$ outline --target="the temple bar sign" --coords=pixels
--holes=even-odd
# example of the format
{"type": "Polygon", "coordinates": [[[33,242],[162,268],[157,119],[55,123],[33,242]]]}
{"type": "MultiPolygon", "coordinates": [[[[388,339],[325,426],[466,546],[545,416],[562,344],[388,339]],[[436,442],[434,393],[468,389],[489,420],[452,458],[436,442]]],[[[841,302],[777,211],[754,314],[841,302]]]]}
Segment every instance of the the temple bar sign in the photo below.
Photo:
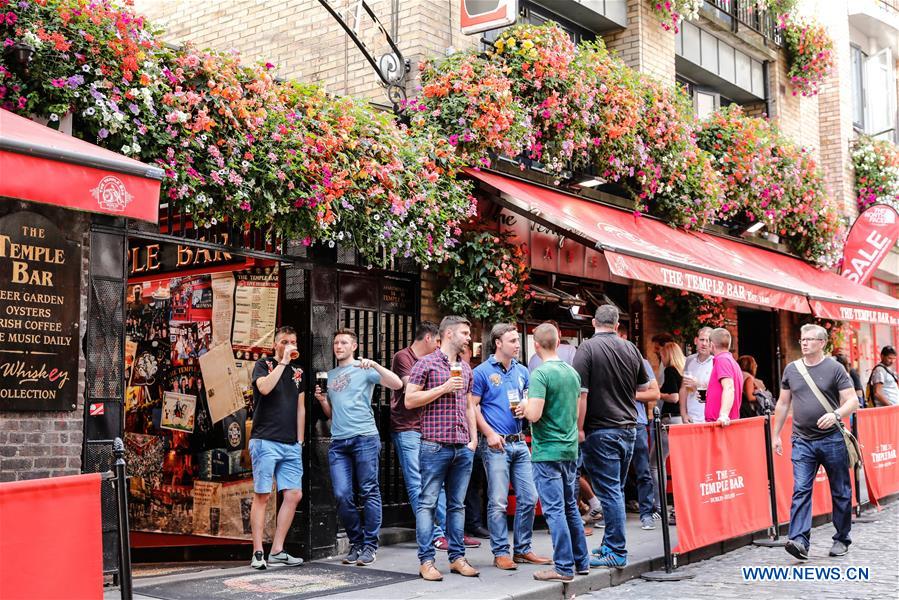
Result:
{"type": "Polygon", "coordinates": [[[73,410],[77,407],[81,262],[81,243],[68,239],[56,225],[41,215],[26,210],[0,218],[0,410],[73,410]]]}

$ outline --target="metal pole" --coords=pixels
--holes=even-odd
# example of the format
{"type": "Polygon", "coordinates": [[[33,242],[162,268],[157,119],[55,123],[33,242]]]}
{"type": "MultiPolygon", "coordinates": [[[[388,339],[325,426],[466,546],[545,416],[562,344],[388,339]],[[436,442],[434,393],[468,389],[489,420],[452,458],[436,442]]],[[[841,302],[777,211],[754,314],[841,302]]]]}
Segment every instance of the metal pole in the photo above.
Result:
{"type": "Polygon", "coordinates": [[[126,600],[133,600],[132,582],[131,563],[127,501],[127,487],[126,464],[124,458],[124,445],[122,439],[117,437],[113,444],[113,452],[116,460],[115,465],[119,542],[119,576],[121,599],[126,600]]]}
{"type": "Polygon", "coordinates": [[[696,575],[679,571],[675,571],[672,558],[669,525],[668,508],[666,487],[667,483],[667,474],[665,470],[665,462],[662,444],[663,424],[662,426],[660,409],[656,405],[653,412],[653,429],[655,436],[655,456],[659,481],[659,500],[661,511],[661,519],[665,565],[665,571],[652,571],[641,574],[642,578],[651,581],[674,581],[686,579],[691,579],[696,575]]]}
{"type": "Polygon", "coordinates": [[[785,541],[780,538],[779,533],[779,518],[777,508],[776,486],[774,468],[772,443],[771,420],[771,411],[770,407],[765,407],[765,437],[767,472],[769,484],[769,497],[772,519],[771,538],[764,540],[754,540],[753,544],[762,546],[773,547],[780,547],[785,546],[785,541]]]}

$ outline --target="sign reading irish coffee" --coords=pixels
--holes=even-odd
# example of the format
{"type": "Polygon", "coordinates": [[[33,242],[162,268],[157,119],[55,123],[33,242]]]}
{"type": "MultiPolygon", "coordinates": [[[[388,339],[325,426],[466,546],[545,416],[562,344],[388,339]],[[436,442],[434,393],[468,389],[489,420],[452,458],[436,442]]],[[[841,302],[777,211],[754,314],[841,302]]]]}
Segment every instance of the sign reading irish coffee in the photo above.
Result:
{"type": "Polygon", "coordinates": [[[22,211],[0,218],[0,410],[70,410],[76,408],[78,383],[81,252],[80,244],[65,237],[64,233],[45,217],[29,211],[22,211]]]}

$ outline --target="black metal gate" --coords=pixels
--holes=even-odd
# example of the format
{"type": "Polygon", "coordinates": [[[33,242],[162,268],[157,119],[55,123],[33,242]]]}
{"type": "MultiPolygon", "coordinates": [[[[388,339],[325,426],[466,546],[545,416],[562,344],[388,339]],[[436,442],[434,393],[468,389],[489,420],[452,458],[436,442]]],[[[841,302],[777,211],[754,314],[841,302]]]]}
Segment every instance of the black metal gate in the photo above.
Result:
{"type": "MultiPolygon", "coordinates": [[[[332,335],[338,327],[347,327],[357,332],[359,346],[357,356],[369,358],[387,367],[395,353],[412,342],[419,311],[417,277],[394,274],[373,274],[336,268],[317,268],[310,275],[311,292],[308,353],[311,372],[333,369],[332,335]]],[[[310,521],[310,553],[313,557],[332,554],[338,526],[331,489],[327,457],[330,435],[319,407],[314,401],[307,416],[311,435],[308,447],[308,469],[314,476],[309,478],[307,495],[310,521]]],[[[378,385],[372,399],[372,407],[382,440],[380,479],[383,509],[383,526],[413,526],[414,518],[408,500],[397,455],[390,436],[390,394],[378,385]]],[[[309,376],[310,392],[314,384],[309,376]]]]}

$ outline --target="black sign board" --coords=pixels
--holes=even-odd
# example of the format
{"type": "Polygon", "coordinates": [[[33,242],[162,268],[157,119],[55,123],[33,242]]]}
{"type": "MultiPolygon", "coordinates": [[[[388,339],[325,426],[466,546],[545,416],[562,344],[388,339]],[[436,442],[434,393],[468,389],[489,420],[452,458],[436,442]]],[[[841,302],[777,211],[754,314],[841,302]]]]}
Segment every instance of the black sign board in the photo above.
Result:
{"type": "Polygon", "coordinates": [[[62,230],[44,216],[28,211],[22,211],[0,218],[0,410],[73,410],[77,404],[79,351],[80,285],[82,267],[80,243],[66,238],[62,230]]]}

